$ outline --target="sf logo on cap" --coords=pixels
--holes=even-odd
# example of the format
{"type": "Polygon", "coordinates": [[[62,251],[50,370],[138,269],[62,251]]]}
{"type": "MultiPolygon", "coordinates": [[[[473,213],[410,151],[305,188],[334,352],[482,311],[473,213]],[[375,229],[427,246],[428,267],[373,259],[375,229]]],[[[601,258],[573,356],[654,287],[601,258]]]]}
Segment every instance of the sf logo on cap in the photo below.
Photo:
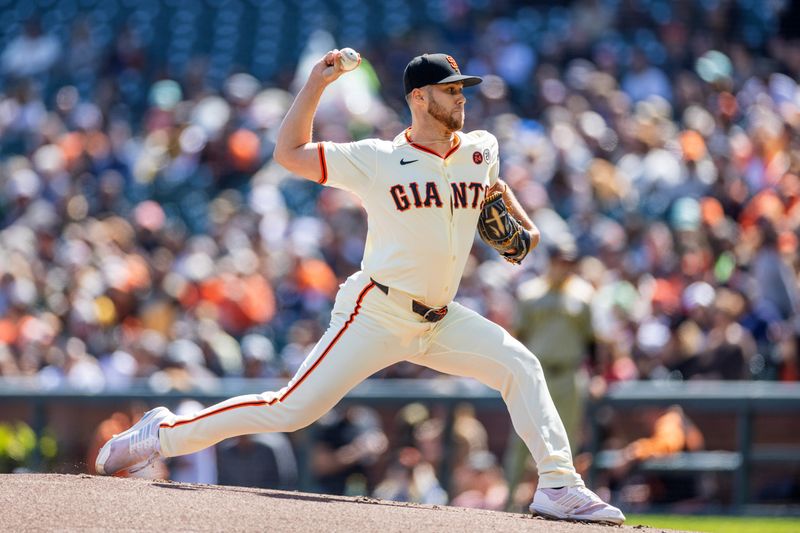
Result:
{"type": "Polygon", "coordinates": [[[460,74],[460,70],[458,65],[453,57],[447,54],[446,59],[451,66],[456,72],[460,74]]]}

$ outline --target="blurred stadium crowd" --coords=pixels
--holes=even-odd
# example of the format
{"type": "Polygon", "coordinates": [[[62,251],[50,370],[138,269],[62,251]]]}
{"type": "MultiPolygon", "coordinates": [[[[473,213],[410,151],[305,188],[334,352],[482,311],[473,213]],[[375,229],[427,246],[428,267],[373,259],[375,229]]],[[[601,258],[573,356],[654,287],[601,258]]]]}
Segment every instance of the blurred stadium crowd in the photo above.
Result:
{"type": "MultiPolygon", "coordinates": [[[[512,268],[479,242],[472,251],[458,299],[525,338],[555,381],[566,370],[570,387],[601,394],[608,382],[637,379],[800,379],[800,254],[800,41],[788,21],[798,14],[791,2],[736,0],[583,0],[570,3],[464,0],[418,4],[304,1],[291,8],[280,2],[209,1],[193,14],[178,2],[75,1],[41,3],[43,16],[31,19],[26,2],[1,2],[12,23],[4,29],[0,111],[0,376],[38,376],[44,389],[64,383],[88,390],[123,388],[135,378],[148,378],[157,390],[200,388],[226,376],[290,377],[324,329],[338,283],[359,267],[367,221],[355,197],[292,177],[270,160],[276,129],[291,100],[292,79],[304,79],[303,65],[334,45],[356,47],[367,61],[344,89],[325,100],[317,116],[316,137],[338,141],[394,135],[408,125],[400,78],[407,60],[425,51],[449,51],[469,74],[484,75],[484,83],[468,92],[467,129],[488,129],[500,139],[502,174],[542,229],[544,243],[521,268],[512,268]],[[560,335],[578,332],[574,357],[554,350],[560,338],[537,338],[536,308],[561,321],[560,335]],[[321,27],[340,10],[349,13],[361,6],[365,18],[345,23],[336,38],[287,26],[270,32],[278,20],[321,27]],[[253,12],[265,27],[248,50],[228,31],[253,12]],[[207,38],[192,28],[210,11],[219,23],[207,38]]],[[[423,465],[424,447],[411,433],[398,465],[423,465]]],[[[383,377],[431,376],[429,371],[408,364],[384,370],[383,377]]],[[[496,467],[494,458],[478,454],[469,459],[481,473],[496,467]]]]}

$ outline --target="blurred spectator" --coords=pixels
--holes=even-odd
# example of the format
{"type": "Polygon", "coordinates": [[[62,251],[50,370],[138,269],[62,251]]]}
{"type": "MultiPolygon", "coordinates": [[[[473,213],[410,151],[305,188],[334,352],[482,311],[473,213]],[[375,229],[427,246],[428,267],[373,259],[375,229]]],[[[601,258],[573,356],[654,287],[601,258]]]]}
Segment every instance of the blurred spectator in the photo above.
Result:
{"type": "Polygon", "coordinates": [[[400,410],[396,418],[395,437],[392,448],[397,449],[387,468],[386,473],[373,492],[373,496],[383,499],[429,504],[447,504],[448,495],[441,485],[436,469],[441,459],[441,425],[437,419],[431,418],[428,409],[420,403],[412,403],[400,410]]]}
{"type": "Polygon", "coordinates": [[[25,23],[23,32],[9,43],[0,56],[0,64],[5,73],[14,77],[34,77],[47,71],[54,65],[60,54],[60,46],[56,37],[44,34],[39,19],[31,18],[25,23]]]}
{"type": "Polygon", "coordinates": [[[569,237],[551,236],[556,242],[548,246],[549,267],[543,275],[520,285],[518,292],[519,304],[519,315],[515,334],[537,357],[541,363],[551,395],[569,436],[571,448],[575,454],[581,446],[580,437],[588,386],[588,375],[585,367],[594,338],[590,304],[594,289],[576,273],[577,250],[569,237]]]}
{"type": "Polygon", "coordinates": [[[714,301],[709,310],[710,314],[709,320],[711,324],[705,343],[705,348],[699,356],[697,372],[694,376],[686,375],[685,379],[696,377],[703,379],[720,379],[727,380],[748,379],[752,378],[751,369],[751,363],[756,354],[756,346],[752,335],[737,321],[742,317],[743,307],[743,298],[738,294],[727,289],[721,288],[716,293],[714,301]]]}
{"type": "Polygon", "coordinates": [[[274,369],[274,362],[275,356],[274,347],[271,341],[265,336],[253,333],[245,336],[242,340],[241,344],[242,356],[244,365],[243,372],[243,377],[248,378],[253,378],[276,377],[274,369]]]}
{"type": "Polygon", "coordinates": [[[622,79],[622,87],[634,103],[647,99],[653,96],[658,96],[667,101],[672,101],[672,93],[669,80],[662,70],[649,64],[646,54],[641,49],[635,49],[632,55],[630,72],[622,79]]]}
{"type": "Polygon", "coordinates": [[[163,369],[153,374],[149,380],[151,385],[157,390],[174,390],[188,391],[194,389],[210,389],[218,379],[206,366],[206,359],[203,351],[197,343],[186,339],[179,339],[172,342],[167,346],[163,369]]]}
{"type": "Polygon", "coordinates": [[[328,494],[367,494],[367,476],[369,467],[373,466],[387,449],[388,441],[381,428],[380,420],[372,409],[364,406],[351,406],[343,409],[335,408],[319,420],[315,428],[315,443],[312,448],[311,469],[321,490],[328,494]]]}
{"type": "Polygon", "coordinates": [[[651,436],[638,439],[627,445],[623,451],[623,458],[629,462],[643,461],[649,459],[683,451],[697,451],[704,448],[704,438],[692,421],[688,418],[679,406],[671,406],[661,413],[653,412],[652,432],[651,436]]]}
{"type": "MultiPolygon", "coordinates": [[[[683,473],[675,473],[664,475],[638,475],[634,477],[630,475],[640,463],[649,459],[667,456],[678,453],[704,450],[704,437],[695,424],[690,420],[679,406],[671,406],[665,409],[648,409],[643,412],[643,420],[650,434],[627,444],[613,455],[608,484],[614,490],[619,491],[628,504],[657,503],[670,503],[700,497],[707,491],[695,475],[683,473]]],[[[585,465],[592,458],[584,457],[579,461],[585,465]]]]}
{"type": "Polygon", "coordinates": [[[495,456],[489,451],[479,451],[468,456],[464,464],[457,468],[454,474],[454,495],[451,504],[455,506],[494,510],[504,510],[509,494],[509,489],[502,470],[495,456]]]}
{"type": "Polygon", "coordinates": [[[263,434],[243,436],[227,440],[217,446],[217,460],[219,471],[219,484],[226,485],[267,488],[285,490],[296,490],[298,479],[297,462],[290,441],[284,433],[265,433],[263,434]]]}
{"type": "Polygon", "coordinates": [[[454,407],[453,418],[453,447],[447,451],[451,456],[452,465],[459,465],[464,463],[470,455],[477,452],[488,450],[488,436],[486,428],[476,417],[474,406],[466,402],[458,404],[454,407]]]}
{"type": "Polygon", "coordinates": [[[437,505],[446,505],[448,501],[447,492],[443,489],[432,465],[424,460],[420,451],[414,447],[405,447],[398,450],[395,457],[389,464],[385,475],[373,492],[373,497],[388,500],[437,505]]]}
{"type": "Polygon", "coordinates": [[[758,289],[758,298],[768,303],[781,318],[786,319],[800,316],[800,292],[798,285],[797,273],[793,272],[782,256],[779,247],[779,237],[773,224],[767,217],[760,217],[757,222],[756,229],[758,236],[757,250],[752,262],[753,273],[758,289]]]}

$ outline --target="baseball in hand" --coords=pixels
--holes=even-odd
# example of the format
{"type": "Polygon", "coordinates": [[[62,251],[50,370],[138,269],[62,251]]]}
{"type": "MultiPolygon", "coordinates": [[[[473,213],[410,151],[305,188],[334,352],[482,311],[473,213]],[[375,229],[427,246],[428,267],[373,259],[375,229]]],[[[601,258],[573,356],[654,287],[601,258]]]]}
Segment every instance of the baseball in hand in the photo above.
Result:
{"type": "Polygon", "coordinates": [[[359,62],[359,56],[357,52],[351,48],[347,47],[340,50],[341,56],[341,60],[340,58],[342,69],[345,71],[349,71],[354,69],[358,66],[359,62]]]}

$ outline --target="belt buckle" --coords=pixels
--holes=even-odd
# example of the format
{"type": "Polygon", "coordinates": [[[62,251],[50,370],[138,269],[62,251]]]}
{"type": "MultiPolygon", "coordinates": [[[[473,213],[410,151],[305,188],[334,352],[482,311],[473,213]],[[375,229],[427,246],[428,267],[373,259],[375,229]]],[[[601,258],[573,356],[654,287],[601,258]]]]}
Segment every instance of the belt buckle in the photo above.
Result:
{"type": "Polygon", "coordinates": [[[444,318],[447,314],[448,310],[447,306],[440,308],[429,308],[423,316],[424,320],[431,322],[437,322],[444,318]]]}

